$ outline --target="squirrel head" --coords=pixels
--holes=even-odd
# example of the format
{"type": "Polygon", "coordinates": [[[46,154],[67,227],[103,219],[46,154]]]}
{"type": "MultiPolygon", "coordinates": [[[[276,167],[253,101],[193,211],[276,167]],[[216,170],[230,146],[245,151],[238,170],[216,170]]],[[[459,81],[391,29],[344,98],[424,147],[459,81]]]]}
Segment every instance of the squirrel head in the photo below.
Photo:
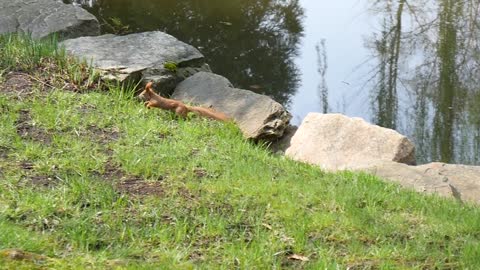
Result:
{"type": "Polygon", "coordinates": [[[150,81],[150,82],[147,83],[145,87],[145,89],[151,89],[153,84],[154,83],[150,81]]]}
{"type": "Polygon", "coordinates": [[[154,82],[148,82],[145,87],[145,88],[138,96],[138,98],[144,101],[150,100],[151,98],[151,94],[152,92],[155,93],[152,87],[153,83],[154,82]]]}

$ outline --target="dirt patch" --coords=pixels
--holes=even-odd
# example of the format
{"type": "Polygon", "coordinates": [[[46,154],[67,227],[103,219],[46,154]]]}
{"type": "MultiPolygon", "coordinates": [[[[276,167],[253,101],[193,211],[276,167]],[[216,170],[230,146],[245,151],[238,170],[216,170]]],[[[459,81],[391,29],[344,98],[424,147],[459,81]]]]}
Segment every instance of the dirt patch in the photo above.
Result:
{"type": "Polygon", "coordinates": [[[81,77],[74,80],[73,77],[63,70],[51,59],[45,59],[40,66],[36,67],[34,72],[30,74],[16,71],[7,73],[3,83],[0,82],[0,92],[8,95],[20,100],[33,96],[39,96],[38,90],[40,93],[47,93],[55,89],[59,89],[65,91],[69,91],[77,93],[84,93],[100,89],[97,80],[92,80],[87,65],[83,66],[80,71],[81,77]],[[34,89],[36,93],[33,95],[34,89]]]}
{"type": "Polygon", "coordinates": [[[114,127],[110,128],[102,128],[98,127],[95,125],[89,125],[87,128],[87,133],[86,135],[99,142],[104,143],[105,143],[118,140],[120,136],[120,132],[118,128],[114,127]]]}
{"type": "Polygon", "coordinates": [[[88,138],[88,140],[96,142],[102,145],[106,145],[108,143],[112,141],[117,141],[121,137],[121,133],[119,128],[115,127],[102,128],[97,126],[94,124],[90,124],[85,128],[79,130],[75,130],[71,128],[68,128],[61,131],[67,133],[72,133],[74,132],[76,136],[84,138],[88,138]]]}
{"type": "Polygon", "coordinates": [[[30,184],[34,186],[39,187],[47,188],[56,186],[58,184],[58,180],[55,176],[41,175],[34,175],[32,176],[28,176],[26,177],[26,181],[30,184]]]}
{"type": "Polygon", "coordinates": [[[104,179],[117,182],[122,180],[126,177],[126,173],[122,170],[120,166],[118,166],[115,162],[110,159],[105,163],[104,170],[104,172],[98,175],[104,179]]]}
{"type": "Polygon", "coordinates": [[[53,187],[57,185],[59,181],[57,180],[59,179],[56,175],[38,174],[35,170],[35,164],[29,161],[25,160],[24,161],[20,161],[17,165],[20,170],[23,171],[23,175],[21,179],[20,184],[32,186],[37,187],[42,187],[44,188],[53,187]]]}
{"type": "MultiPolygon", "coordinates": [[[[347,269],[357,270],[364,269],[380,269],[379,265],[380,265],[381,262],[378,260],[365,260],[361,261],[354,262],[347,264],[347,269]]],[[[424,268],[427,269],[429,268],[424,268]]]]}
{"type": "Polygon", "coordinates": [[[173,134],[171,132],[167,131],[163,132],[159,132],[157,135],[157,138],[161,140],[166,139],[172,136],[173,134]]]}
{"type": "Polygon", "coordinates": [[[21,138],[34,141],[39,142],[46,144],[50,144],[52,140],[51,136],[49,135],[47,131],[34,125],[28,110],[19,110],[19,116],[16,122],[15,121],[16,129],[17,133],[21,138]]]}
{"type": "Polygon", "coordinates": [[[33,170],[34,168],[34,164],[28,161],[22,161],[18,164],[21,169],[26,171],[33,170]]]}
{"type": "Polygon", "coordinates": [[[176,193],[186,200],[193,202],[191,203],[195,202],[196,204],[197,200],[197,196],[187,189],[183,187],[177,190],[176,193]]]}
{"type": "Polygon", "coordinates": [[[205,261],[205,256],[204,256],[202,251],[198,250],[194,250],[188,255],[188,259],[193,262],[201,262],[205,261]]]}
{"type": "Polygon", "coordinates": [[[10,149],[4,146],[0,146],[0,157],[1,159],[5,159],[7,158],[10,151],[10,149]]]}
{"type": "MultiPolygon", "coordinates": [[[[214,246],[220,245],[220,244],[225,242],[225,239],[221,236],[215,235],[217,236],[201,236],[196,239],[192,243],[192,251],[188,256],[189,260],[193,262],[202,262],[206,260],[204,253],[205,253],[214,246]]],[[[238,269],[240,269],[239,266],[238,269]]]]}
{"type": "Polygon", "coordinates": [[[32,93],[33,81],[29,75],[22,73],[12,72],[7,75],[4,83],[0,84],[0,92],[15,96],[19,98],[25,97],[32,93]]]}
{"type": "Polygon", "coordinates": [[[203,168],[195,168],[193,171],[193,172],[196,177],[196,178],[200,179],[205,177],[208,176],[208,172],[203,168]]]}
{"type": "Polygon", "coordinates": [[[17,161],[15,165],[22,174],[19,184],[23,186],[24,185],[36,187],[46,188],[55,186],[59,183],[59,179],[53,171],[52,174],[42,174],[37,172],[36,169],[35,164],[27,160],[22,161],[17,161]]]}
{"type": "Polygon", "coordinates": [[[105,179],[114,182],[115,187],[119,192],[140,197],[153,195],[154,196],[160,196],[164,194],[163,185],[161,181],[147,181],[142,177],[129,174],[122,170],[121,167],[111,160],[108,160],[105,165],[104,172],[99,176],[105,179]]]}
{"type": "Polygon", "coordinates": [[[90,104],[82,104],[79,108],[78,106],[78,111],[83,114],[91,113],[92,112],[96,110],[98,108],[94,105],[90,104]]]}
{"type": "Polygon", "coordinates": [[[162,182],[148,182],[143,180],[137,179],[131,179],[120,182],[115,186],[120,192],[138,196],[147,196],[151,195],[158,196],[162,196],[164,193],[162,182]]]}
{"type": "Polygon", "coordinates": [[[0,258],[13,261],[30,261],[37,264],[39,263],[43,263],[49,260],[51,258],[46,257],[46,256],[29,252],[24,251],[20,249],[2,249],[4,250],[0,250],[0,258]]]}

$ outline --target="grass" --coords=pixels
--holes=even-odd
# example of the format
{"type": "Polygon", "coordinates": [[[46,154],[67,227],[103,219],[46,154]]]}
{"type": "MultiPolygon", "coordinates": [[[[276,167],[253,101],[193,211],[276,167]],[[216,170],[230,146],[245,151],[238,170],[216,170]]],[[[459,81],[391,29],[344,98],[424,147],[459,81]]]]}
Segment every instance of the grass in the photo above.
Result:
{"type": "Polygon", "coordinates": [[[147,110],[131,96],[132,91],[124,91],[117,87],[103,85],[86,65],[68,58],[54,41],[40,42],[17,36],[3,36],[0,40],[1,77],[0,91],[0,268],[35,269],[360,269],[480,269],[480,212],[478,207],[432,196],[425,196],[382,181],[369,175],[346,172],[333,174],[271,154],[264,148],[244,140],[235,125],[195,118],[184,120],[175,118],[171,113],[158,110],[147,110]],[[12,248],[26,253],[21,259],[12,258],[12,248]]]}

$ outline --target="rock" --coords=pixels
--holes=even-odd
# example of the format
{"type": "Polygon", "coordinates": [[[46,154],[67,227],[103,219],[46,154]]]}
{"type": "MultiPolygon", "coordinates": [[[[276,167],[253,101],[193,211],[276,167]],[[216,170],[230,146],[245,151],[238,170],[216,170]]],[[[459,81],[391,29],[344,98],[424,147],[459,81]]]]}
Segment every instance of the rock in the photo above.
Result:
{"type": "Polygon", "coordinates": [[[375,175],[386,180],[398,183],[404,187],[411,188],[419,192],[435,194],[442,196],[456,199],[462,202],[472,202],[480,205],[480,166],[474,166],[458,165],[439,163],[431,163],[419,166],[410,166],[403,164],[392,162],[386,162],[361,170],[375,175]]]}
{"type": "Polygon", "coordinates": [[[91,63],[95,68],[101,71],[104,79],[122,82],[129,80],[137,81],[143,78],[144,82],[150,81],[154,81],[154,88],[163,92],[167,92],[173,90],[178,81],[191,74],[200,70],[209,70],[208,66],[204,66],[204,56],[195,48],[178,40],[174,37],[165,33],[158,31],[153,31],[122,36],[118,36],[110,34],[94,37],[84,37],[67,40],[62,43],[65,47],[68,53],[72,54],[77,57],[91,63]],[[163,67],[167,62],[174,62],[179,70],[174,70],[163,67]]]}
{"type": "Polygon", "coordinates": [[[310,113],[306,117],[291,140],[291,145],[286,151],[286,155],[292,159],[320,166],[324,169],[332,171],[362,168],[370,166],[387,161],[391,161],[409,164],[415,164],[414,145],[404,136],[393,130],[370,124],[360,118],[352,118],[339,114],[330,114],[310,113]]]}
{"type": "Polygon", "coordinates": [[[393,162],[382,162],[384,163],[379,163],[370,167],[359,169],[362,171],[372,174],[389,181],[398,183],[404,187],[413,189],[418,192],[427,193],[435,193],[447,197],[454,197],[449,183],[442,181],[442,178],[434,177],[428,177],[423,174],[422,170],[415,166],[407,166],[409,165],[393,162]]]}
{"type": "Polygon", "coordinates": [[[295,134],[299,127],[291,125],[288,125],[284,131],[284,132],[283,136],[276,140],[272,142],[269,146],[270,151],[274,152],[272,153],[277,153],[282,155],[285,154],[286,149],[290,148],[292,138],[295,134]]]}
{"type": "Polygon", "coordinates": [[[181,100],[188,103],[194,103],[206,107],[211,107],[218,111],[222,112],[235,120],[246,138],[256,140],[274,140],[282,136],[284,131],[288,124],[291,116],[281,105],[270,98],[264,95],[257,94],[248,90],[236,89],[232,85],[226,78],[212,73],[204,72],[199,72],[180,83],[174,91],[173,98],[181,100]]]}
{"type": "Polygon", "coordinates": [[[73,38],[81,36],[100,35],[100,27],[97,19],[85,10],[78,6],[65,4],[60,1],[48,0],[6,0],[0,2],[0,34],[20,32],[21,33],[29,33],[32,37],[37,39],[46,37],[52,34],[57,33],[61,39],[66,38],[73,38]]]}
{"type": "Polygon", "coordinates": [[[473,166],[449,164],[435,162],[416,167],[418,170],[422,171],[425,176],[430,177],[439,177],[444,183],[448,183],[452,190],[452,195],[456,198],[462,201],[468,201],[480,204],[480,166],[473,166]]]}

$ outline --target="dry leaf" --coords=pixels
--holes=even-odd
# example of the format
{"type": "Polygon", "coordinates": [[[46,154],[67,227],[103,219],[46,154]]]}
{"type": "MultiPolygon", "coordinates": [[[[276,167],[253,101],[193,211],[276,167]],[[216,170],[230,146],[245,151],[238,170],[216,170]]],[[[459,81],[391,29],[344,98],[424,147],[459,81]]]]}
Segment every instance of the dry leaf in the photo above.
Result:
{"type": "Polygon", "coordinates": [[[264,223],[262,223],[262,226],[268,229],[268,230],[272,230],[272,226],[268,224],[264,223]]]}
{"type": "Polygon", "coordinates": [[[289,255],[287,258],[291,260],[296,260],[305,262],[310,260],[309,259],[309,258],[306,257],[301,255],[295,254],[291,254],[293,255],[289,255]]]}

